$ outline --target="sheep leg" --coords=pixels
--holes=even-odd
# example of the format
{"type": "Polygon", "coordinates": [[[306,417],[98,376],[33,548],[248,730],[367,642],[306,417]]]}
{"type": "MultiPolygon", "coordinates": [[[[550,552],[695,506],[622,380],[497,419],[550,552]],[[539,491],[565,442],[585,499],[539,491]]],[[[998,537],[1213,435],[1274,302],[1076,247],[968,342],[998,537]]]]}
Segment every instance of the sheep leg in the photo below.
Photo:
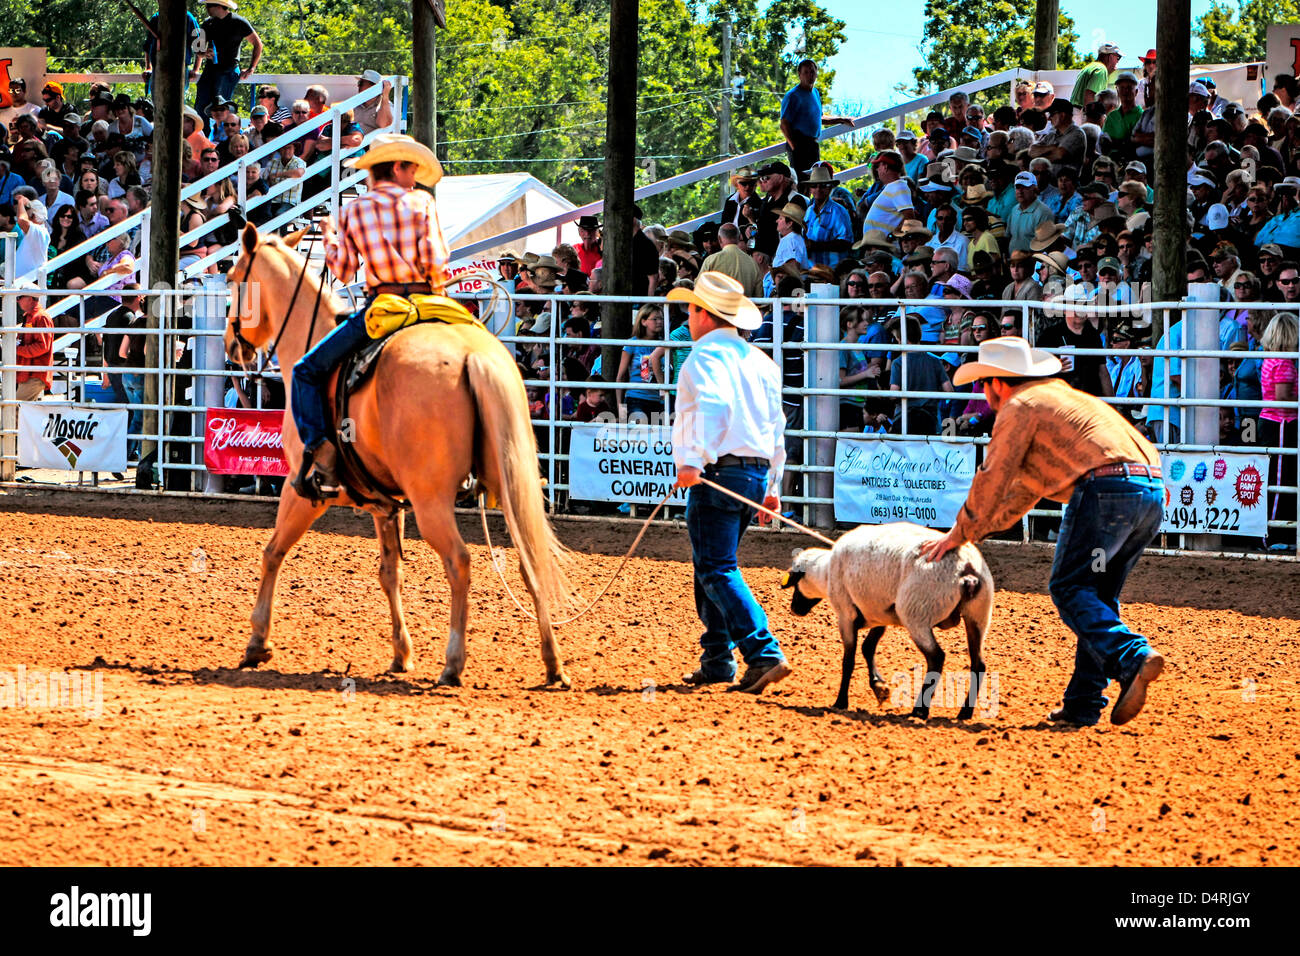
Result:
{"type": "Polygon", "coordinates": [[[958,720],[972,719],[982,686],[986,668],[981,652],[982,644],[982,630],[977,623],[967,620],[966,627],[970,660],[970,684],[966,702],[957,715],[958,720]]]}
{"type": "Polygon", "coordinates": [[[927,626],[923,628],[909,628],[909,633],[917,647],[921,650],[926,659],[927,671],[911,716],[928,719],[930,707],[934,692],[940,683],[945,654],[935,640],[932,627],[927,626]]]}
{"type": "Polygon", "coordinates": [[[869,670],[870,686],[879,704],[883,704],[890,698],[890,689],[877,670],[875,659],[875,654],[878,643],[885,631],[884,625],[869,629],[862,643],[862,653],[869,670]]]}
{"type": "Polygon", "coordinates": [[[852,616],[840,611],[838,618],[840,634],[844,647],[841,682],[838,695],[833,706],[838,709],[848,709],[848,692],[855,664],[858,636],[858,626],[856,612],[852,616]]]}

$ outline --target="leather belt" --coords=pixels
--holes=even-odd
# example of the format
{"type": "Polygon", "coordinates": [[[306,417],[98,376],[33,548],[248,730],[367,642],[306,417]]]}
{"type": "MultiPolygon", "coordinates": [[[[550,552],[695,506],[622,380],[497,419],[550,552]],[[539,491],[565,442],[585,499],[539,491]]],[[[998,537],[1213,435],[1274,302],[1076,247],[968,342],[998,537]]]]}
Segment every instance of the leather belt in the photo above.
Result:
{"type": "Polygon", "coordinates": [[[1160,467],[1135,463],[1118,463],[1097,468],[1083,474],[1082,479],[1122,476],[1122,477],[1146,477],[1156,479],[1161,479],[1162,475],[1160,467]]]}
{"type": "Polygon", "coordinates": [[[742,465],[755,467],[770,468],[770,460],[757,457],[746,457],[730,454],[726,454],[719,457],[715,463],[716,466],[727,466],[742,465]]]}
{"type": "Polygon", "coordinates": [[[431,285],[427,282],[423,283],[400,284],[384,283],[371,288],[369,292],[374,295],[385,294],[395,294],[401,296],[412,294],[431,294],[431,285]]]}

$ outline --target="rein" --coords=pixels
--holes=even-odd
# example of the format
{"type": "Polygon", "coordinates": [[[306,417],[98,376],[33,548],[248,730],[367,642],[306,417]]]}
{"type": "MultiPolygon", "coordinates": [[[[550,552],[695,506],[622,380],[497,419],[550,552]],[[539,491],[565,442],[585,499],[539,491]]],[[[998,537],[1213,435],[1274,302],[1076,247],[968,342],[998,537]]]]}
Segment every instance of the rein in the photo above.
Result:
{"type": "MultiPolygon", "coordinates": [[[[234,338],[244,349],[260,355],[258,367],[252,372],[240,361],[241,370],[253,381],[257,382],[263,379],[271,356],[275,355],[280,341],[285,333],[304,282],[309,263],[309,257],[305,255],[290,302],[281,320],[279,330],[268,348],[262,349],[255,346],[242,335],[243,295],[244,286],[248,284],[257,255],[261,248],[260,242],[251,252],[242,282],[236,284],[236,308],[229,321],[228,326],[234,338]]],[[[323,273],[319,278],[316,300],[310,322],[304,352],[310,349],[324,291],[325,279],[323,273]]],[[[309,240],[309,246],[316,241],[314,237],[309,240]]]]}

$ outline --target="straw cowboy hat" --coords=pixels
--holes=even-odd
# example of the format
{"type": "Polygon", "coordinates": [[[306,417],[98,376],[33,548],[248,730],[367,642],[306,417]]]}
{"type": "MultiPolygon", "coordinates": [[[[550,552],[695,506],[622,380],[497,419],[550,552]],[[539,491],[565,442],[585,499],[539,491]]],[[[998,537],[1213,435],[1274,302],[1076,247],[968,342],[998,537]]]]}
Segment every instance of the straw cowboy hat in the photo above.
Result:
{"type": "Polygon", "coordinates": [[[981,378],[1013,377],[1045,377],[1057,374],[1063,368],[1059,359],[1043,350],[1033,349],[1024,338],[1016,336],[1003,336],[980,344],[977,360],[966,364],[957,369],[953,377],[953,385],[963,385],[981,378]]]}
{"type": "Polygon", "coordinates": [[[402,134],[385,133],[376,135],[370,148],[365,154],[345,161],[343,165],[358,169],[368,169],[377,164],[391,162],[409,162],[419,166],[415,179],[419,184],[429,187],[436,185],[443,176],[442,166],[430,149],[409,136],[402,134]]]}
{"type": "Polygon", "coordinates": [[[958,201],[965,205],[974,205],[981,204],[990,199],[995,198],[996,194],[988,189],[983,183],[975,185],[967,186],[963,197],[960,197],[958,201]]]}
{"type": "Polygon", "coordinates": [[[823,264],[815,264],[804,274],[812,281],[826,283],[837,283],[838,281],[833,271],[830,267],[823,264]]]}
{"type": "Polygon", "coordinates": [[[809,185],[839,185],[840,181],[833,176],[824,166],[817,166],[812,169],[806,179],[801,181],[800,186],[809,185]]]}
{"type": "Polygon", "coordinates": [[[743,288],[739,282],[730,276],[714,271],[702,272],[696,279],[694,289],[676,288],[669,290],[666,297],[669,302],[693,303],[740,330],[755,330],[763,323],[760,311],[744,294],[743,288]]]}
{"type": "Polygon", "coordinates": [[[1066,274],[1068,266],[1068,261],[1064,253],[1056,250],[1055,252],[1045,253],[1040,252],[1033,255],[1033,259],[1048,266],[1053,274],[1062,276],[1066,274]]]}
{"type": "Polygon", "coordinates": [[[238,8],[234,0],[205,0],[205,6],[210,5],[216,5],[228,8],[231,12],[235,12],[238,8]]]}
{"type": "Polygon", "coordinates": [[[893,235],[894,238],[899,239],[910,237],[916,237],[927,241],[933,234],[920,220],[905,220],[901,224],[897,231],[893,235]]]}
{"type": "Polygon", "coordinates": [[[550,255],[539,256],[527,267],[529,272],[542,267],[556,272],[560,271],[558,264],[550,255]]]}
{"type": "Polygon", "coordinates": [[[753,168],[747,165],[735,170],[729,177],[730,184],[733,188],[740,182],[757,183],[757,176],[753,168]]]}
{"type": "Polygon", "coordinates": [[[1044,252],[1057,242],[1066,232],[1064,224],[1058,223],[1042,223],[1036,228],[1034,237],[1030,242],[1030,249],[1035,252],[1044,252]]]}
{"type": "Polygon", "coordinates": [[[879,249],[891,253],[897,252],[895,244],[884,231],[876,229],[865,230],[861,239],[854,243],[852,248],[856,250],[866,248],[879,249]]]}
{"type": "Polygon", "coordinates": [[[797,223],[801,228],[804,224],[804,209],[796,203],[788,203],[777,212],[777,215],[791,221],[797,223]]]}

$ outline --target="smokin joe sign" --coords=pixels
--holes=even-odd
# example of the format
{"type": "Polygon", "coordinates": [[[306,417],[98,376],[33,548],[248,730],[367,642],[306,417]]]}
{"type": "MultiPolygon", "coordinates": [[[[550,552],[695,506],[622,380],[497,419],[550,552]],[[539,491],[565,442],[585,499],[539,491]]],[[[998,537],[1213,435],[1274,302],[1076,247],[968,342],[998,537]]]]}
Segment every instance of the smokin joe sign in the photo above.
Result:
{"type": "MultiPolygon", "coordinates": [[[[633,426],[594,423],[574,426],[571,432],[569,494],[575,500],[657,504],[676,482],[676,469],[672,454],[671,429],[665,427],[633,426]]],[[[686,505],[686,492],[679,488],[670,500],[671,504],[686,505]]]]}
{"type": "Polygon", "coordinates": [[[1164,490],[1164,514],[1161,533],[1229,534],[1263,538],[1267,532],[1267,482],[1269,459],[1267,455],[1174,453],[1161,455],[1164,490]]]}

